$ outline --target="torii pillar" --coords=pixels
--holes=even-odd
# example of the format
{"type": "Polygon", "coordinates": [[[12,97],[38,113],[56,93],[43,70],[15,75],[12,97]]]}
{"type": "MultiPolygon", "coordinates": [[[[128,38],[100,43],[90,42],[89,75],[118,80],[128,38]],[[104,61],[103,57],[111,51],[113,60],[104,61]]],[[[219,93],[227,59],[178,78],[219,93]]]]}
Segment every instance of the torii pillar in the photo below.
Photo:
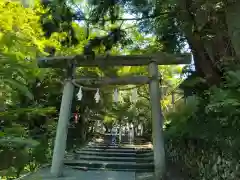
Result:
{"type": "Polygon", "coordinates": [[[155,179],[158,180],[162,180],[159,178],[164,178],[166,168],[165,165],[165,153],[164,148],[163,127],[163,119],[160,101],[161,99],[161,93],[159,85],[159,79],[158,64],[154,61],[149,64],[149,73],[150,79],[151,79],[149,83],[150,101],[151,105],[152,121],[152,131],[153,147],[154,157],[155,179]]]}
{"type": "Polygon", "coordinates": [[[72,64],[67,70],[67,78],[65,79],[63,91],[61,104],[59,118],[57,126],[57,129],[55,141],[51,168],[51,173],[54,177],[58,177],[63,176],[63,163],[65,152],[67,140],[68,129],[69,121],[71,113],[72,102],[74,90],[74,86],[72,82],[73,75],[75,70],[75,68],[72,64]]]}

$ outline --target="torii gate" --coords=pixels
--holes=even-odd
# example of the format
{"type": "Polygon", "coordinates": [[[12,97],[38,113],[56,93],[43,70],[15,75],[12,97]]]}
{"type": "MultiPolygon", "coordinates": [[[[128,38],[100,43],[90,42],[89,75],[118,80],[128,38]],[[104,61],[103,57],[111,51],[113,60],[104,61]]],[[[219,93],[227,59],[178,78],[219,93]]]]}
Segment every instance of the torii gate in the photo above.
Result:
{"type": "Polygon", "coordinates": [[[112,56],[107,58],[103,56],[98,56],[93,60],[85,59],[83,55],[63,57],[47,57],[38,59],[38,66],[41,68],[58,68],[67,69],[67,76],[64,85],[61,105],[59,119],[58,123],[51,168],[51,174],[56,177],[60,177],[62,175],[64,155],[65,153],[68,128],[68,123],[71,112],[71,108],[75,82],[86,82],[90,83],[93,82],[98,84],[115,85],[119,84],[123,85],[130,84],[144,84],[149,83],[152,118],[152,126],[153,148],[154,154],[155,176],[156,179],[161,179],[165,173],[165,157],[163,131],[162,127],[163,121],[160,99],[161,95],[159,84],[159,78],[158,65],[191,64],[191,54],[189,53],[174,55],[166,54],[168,53],[159,52],[158,53],[149,55],[134,55],[112,56]],[[74,79],[75,69],[76,67],[80,67],[119,66],[144,66],[148,64],[149,70],[149,76],[138,76],[126,77],[93,79],[89,78],[74,79]]]}

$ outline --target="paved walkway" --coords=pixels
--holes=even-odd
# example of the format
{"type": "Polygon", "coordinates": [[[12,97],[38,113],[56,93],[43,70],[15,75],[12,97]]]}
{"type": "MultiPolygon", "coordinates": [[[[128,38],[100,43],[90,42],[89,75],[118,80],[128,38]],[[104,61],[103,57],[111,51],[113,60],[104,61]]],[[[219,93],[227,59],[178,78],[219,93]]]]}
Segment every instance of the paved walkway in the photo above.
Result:
{"type": "Polygon", "coordinates": [[[64,170],[64,177],[56,178],[52,177],[51,173],[50,175],[50,170],[49,168],[45,168],[41,169],[35,173],[32,174],[22,179],[23,180],[135,180],[135,172],[131,172],[115,171],[85,171],[75,170],[71,168],[67,167],[65,167],[64,170]]]}

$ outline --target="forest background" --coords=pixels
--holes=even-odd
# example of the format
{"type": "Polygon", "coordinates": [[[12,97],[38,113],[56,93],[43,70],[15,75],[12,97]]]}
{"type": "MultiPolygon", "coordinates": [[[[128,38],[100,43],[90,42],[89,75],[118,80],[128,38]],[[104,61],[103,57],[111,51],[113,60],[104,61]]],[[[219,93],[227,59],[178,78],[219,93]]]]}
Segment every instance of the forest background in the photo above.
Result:
{"type": "MultiPolygon", "coordinates": [[[[194,65],[188,66],[163,66],[159,67],[162,77],[162,99],[161,103],[164,119],[164,130],[168,170],[175,174],[194,180],[212,180],[216,179],[235,180],[240,178],[239,168],[240,126],[239,120],[240,112],[240,70],[239,66],[240,50],[239,14],[240,2],[233,0],[180,0],[160,0],[153,3],[145,0],[135,0],[113,1],[109,0],[85,2],[80,0],[76,1],[55,1],[46,8],[39,1],[29,5],[29,1],[10,1],[0,0],[0,91],[0,116],[1,124],[0,173],[4,178],[11,179],[29,171],[33,171],[42,165],[49,162],[51,158],[61,98],[61,93],[64,77],[64,70],[58,69],[38,69],[36,61],[36,57],[47,56],[46,47],[55,47],[57,56],[73,55],[81,53],[88,40],[98,35],[106,35],[111,28],[121,24],[126,15],[131,16],[131,20],[124,20],[122,27],[127,33],[125,44],[113,46],[112,55],[121,54],[141,54],[161,51],[169,53],[179,53],[188,45],[193,57],[194,65]],[[43,23],[52,21],[55,26],[49,36],[43,23]],[[72,14],[68,14],[67,8],[71,10],[72,14]]],[[[121,90],[121,103],[112,103],[112,93],[115,87],[108,86],[101,90],[101,102],[97,105],[93,98],[96,91],[84,91],[82,101],[78,101],[75,96],[73,103],[72,112],[78,109],[81,116],[79,123],[75,128],[71,128],[68,140],[68,150],[84,143],[91,136],[95,120],[102,120],[106,128],[110,128],[117,121],[123,121],[127,119],[136,124],[143,123],[146,137],[151,138],[151,119],[148,90],[147,86],[137,87],[139,97],[137,103],[133,105],[129,100],[130,90],[121,90]]],[[[77,68],[77,76],[115,76],[127,74],[134,74],[143,75],[147,74],[146,67],[132,67],[110,68],[77,68]]],[[[103,53],[104,47],[99,47],[96,53],[103,53]]],[[[127,87],[116,87],[125,89],[127,87]]]]}

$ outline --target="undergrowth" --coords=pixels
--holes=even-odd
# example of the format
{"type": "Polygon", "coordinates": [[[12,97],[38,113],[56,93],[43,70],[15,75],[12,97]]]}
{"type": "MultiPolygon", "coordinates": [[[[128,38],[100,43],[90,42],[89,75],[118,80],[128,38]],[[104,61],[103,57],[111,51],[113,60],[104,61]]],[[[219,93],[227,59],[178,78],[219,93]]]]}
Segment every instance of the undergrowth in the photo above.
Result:
{"type": "Polygon", "coordinates": [[[225,81],[218,87],[212,87],[200,95],[195,95],[188,97],[185,103],[177,104],[175,109],[166,116],[168,121],[170,121],[165,131],[166,138],[167,154],[168,157],[173,163],[180,164],[180,170],[186,174],[190,180],[233,180],[240,179],[240,120],[240,71],[228,71],[225,76],[225,81]]]}

